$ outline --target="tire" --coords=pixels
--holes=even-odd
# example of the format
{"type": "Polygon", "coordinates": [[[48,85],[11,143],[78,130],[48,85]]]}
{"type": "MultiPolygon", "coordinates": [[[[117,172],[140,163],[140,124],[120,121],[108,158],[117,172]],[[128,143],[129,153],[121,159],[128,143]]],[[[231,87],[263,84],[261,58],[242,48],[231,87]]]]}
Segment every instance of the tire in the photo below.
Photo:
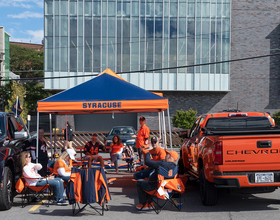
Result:
{"type": "Polygon", "coordinates": [[[1,192],[0,190],[0,210],[7,210],[11,208],[13,204],[13,178],[12,173],[9,167],[5,167],[4,170],[3,187],[1,192]]]}
{"type": "Polygon", "coordinates": [[[200,172],[199,178],[200,184],[200,194],[201,200],[203,205],[208,206],[213,206],[217,204],[218,200],[218,190],[214,185],[214,184],[208,181],[205,177],[205,174],[203,166],[200,172]]]}

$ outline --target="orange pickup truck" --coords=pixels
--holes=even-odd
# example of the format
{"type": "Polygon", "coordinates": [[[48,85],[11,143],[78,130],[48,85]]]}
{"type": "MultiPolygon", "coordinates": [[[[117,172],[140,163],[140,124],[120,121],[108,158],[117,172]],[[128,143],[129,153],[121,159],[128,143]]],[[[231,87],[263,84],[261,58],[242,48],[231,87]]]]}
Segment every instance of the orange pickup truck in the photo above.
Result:
{"type": "Polygon", "coordinates": [[[245,112],[238,111],[225,111],[217,113],[201,115],[196,121],[190,131],[189,135],[184,141],[181,147],[181,163],[186,170],[192,175],[199,179],[200,187],[200,194],[203,205],[216,205],[218,200],[218,188],[233,188],[243,192],[251,193],[272,192],[280,186],[280,128],[276,127],[273,119],[267,113],[245,112]]]}

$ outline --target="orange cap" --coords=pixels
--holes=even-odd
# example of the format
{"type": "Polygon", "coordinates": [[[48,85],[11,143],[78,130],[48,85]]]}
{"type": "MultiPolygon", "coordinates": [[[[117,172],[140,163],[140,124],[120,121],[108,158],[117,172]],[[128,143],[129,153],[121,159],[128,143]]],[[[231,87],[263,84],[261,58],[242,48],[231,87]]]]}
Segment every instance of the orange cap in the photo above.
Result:
{"type": "Polygon", "coordinates": [[[171,155],[172,159],[173,158],[176,162],[178,158],[178,153],[175,151],[167,151],[167,153],[171,155]]]}

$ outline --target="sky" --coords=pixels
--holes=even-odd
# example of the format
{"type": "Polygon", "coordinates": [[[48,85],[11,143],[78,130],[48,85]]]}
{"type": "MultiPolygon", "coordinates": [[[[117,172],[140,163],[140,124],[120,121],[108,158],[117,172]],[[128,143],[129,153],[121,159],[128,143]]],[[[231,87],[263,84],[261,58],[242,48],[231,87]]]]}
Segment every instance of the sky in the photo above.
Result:
{"type": "Polygon", "coordinates": [[[43,19],[44,13],[43,14],[44,6],[43,8],[44,0],[0,0],[0,26],[3,26],[5,30],[10,36],[10,42],[19,42],[30,43],[41,44],[44,36],[44,23],[43,19]]]}

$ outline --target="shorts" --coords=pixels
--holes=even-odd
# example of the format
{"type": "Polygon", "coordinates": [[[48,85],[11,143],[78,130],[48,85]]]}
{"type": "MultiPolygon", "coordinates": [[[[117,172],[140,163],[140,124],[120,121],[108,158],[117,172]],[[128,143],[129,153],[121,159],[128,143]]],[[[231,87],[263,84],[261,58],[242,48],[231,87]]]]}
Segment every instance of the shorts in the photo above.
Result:
{"type": "Polygon", "coordinates": [[[91,157],[92,157],[95,162],[99,157],[98,153],[97,155],[85,155],[84,159],[87,160],[91,157]]]}

